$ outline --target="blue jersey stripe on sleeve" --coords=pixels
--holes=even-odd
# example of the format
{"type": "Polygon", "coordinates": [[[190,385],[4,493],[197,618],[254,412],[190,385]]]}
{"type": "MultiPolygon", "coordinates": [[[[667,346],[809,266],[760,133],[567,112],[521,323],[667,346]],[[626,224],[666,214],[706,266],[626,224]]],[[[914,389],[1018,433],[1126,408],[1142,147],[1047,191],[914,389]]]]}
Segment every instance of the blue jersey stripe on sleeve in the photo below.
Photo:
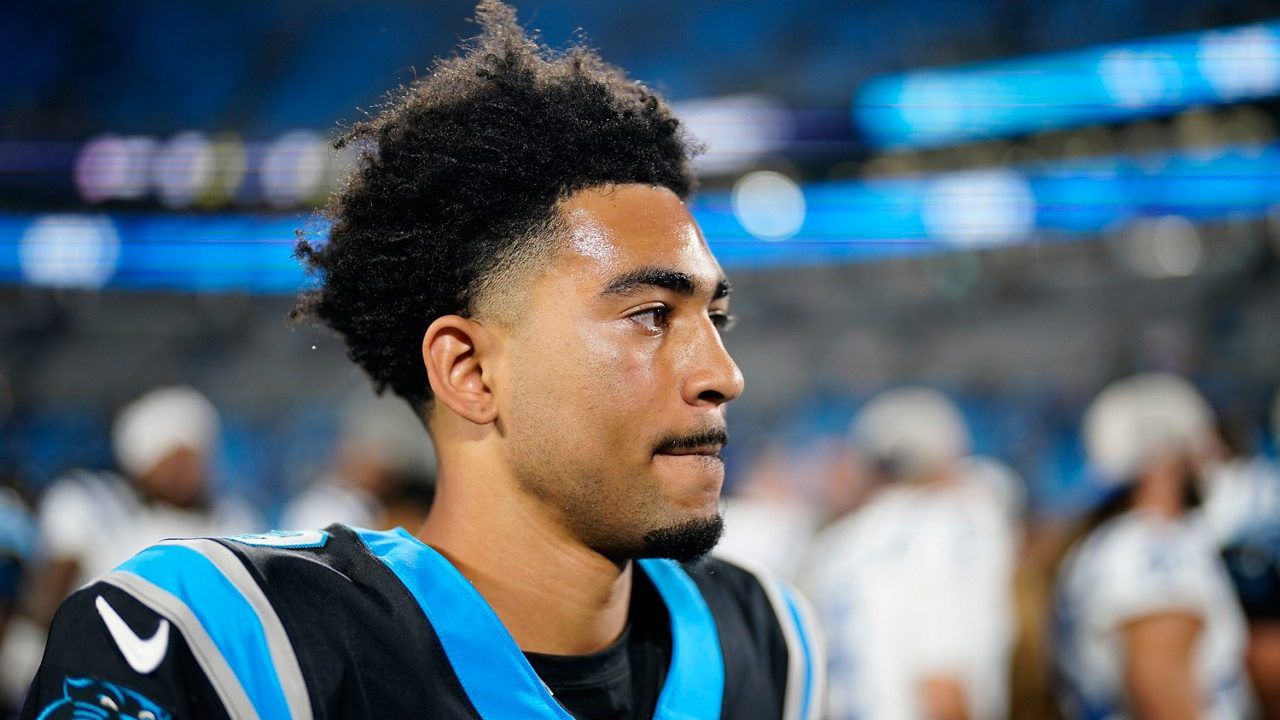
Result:
{"type": "Polygon", "coordinates": [[[181,545],[157,545],[143,551],[117,568],[117,572],[133,574],[164,590],[185,604],[198,621],[232,670],[262,720],[286,719],[290,717],[289,706],[272,660],[266,636],[258,616],[244,596],[211,560],[198,551],[181,545]]]}

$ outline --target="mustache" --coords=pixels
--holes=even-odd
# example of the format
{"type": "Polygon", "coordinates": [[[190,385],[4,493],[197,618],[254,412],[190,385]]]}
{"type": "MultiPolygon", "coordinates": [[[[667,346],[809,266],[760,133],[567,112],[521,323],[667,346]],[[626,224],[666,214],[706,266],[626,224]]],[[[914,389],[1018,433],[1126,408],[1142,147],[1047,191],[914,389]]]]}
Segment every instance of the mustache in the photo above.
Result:
{"type": "Polygon", "coordinates": [[[713,427],[691,433],[685,434],[672,434],[661,437],[655,445],[654,454],[660,454],[680,450],[684,450],[711,445],[717,445],[722,448],[729,442],[729,436],[725,427],[713,427]]]}

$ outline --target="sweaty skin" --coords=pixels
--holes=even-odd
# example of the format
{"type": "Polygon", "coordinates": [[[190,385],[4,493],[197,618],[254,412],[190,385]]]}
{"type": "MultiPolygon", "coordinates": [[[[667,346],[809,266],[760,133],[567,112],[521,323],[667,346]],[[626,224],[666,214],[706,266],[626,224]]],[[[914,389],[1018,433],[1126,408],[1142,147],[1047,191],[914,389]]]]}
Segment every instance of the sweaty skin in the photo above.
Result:
{"type": "Polygon", "coordinates": [[[519,293],[521,311],[515,323],[486,322],[483,309],[470,319],[450,315],[434,321],[423,339],[423,358],[435,399],[428,422],[440,460],[436,504],[418,536],[447,556],[487,599],[524,651],[583,655],[605,648],[620,635],[626,624],[633,558],[645,555],[645,534],[716,518],[724,470],[717,440],[677,449],[664,441],[723,431],[725,405],[743,391],[743,378],[721,342],[720,327],[728,313],[727,281],[683,202],[669,190],[638,184],[583,190],[560,204],[564,236],[549,260],[510,293],[519,293]]]}

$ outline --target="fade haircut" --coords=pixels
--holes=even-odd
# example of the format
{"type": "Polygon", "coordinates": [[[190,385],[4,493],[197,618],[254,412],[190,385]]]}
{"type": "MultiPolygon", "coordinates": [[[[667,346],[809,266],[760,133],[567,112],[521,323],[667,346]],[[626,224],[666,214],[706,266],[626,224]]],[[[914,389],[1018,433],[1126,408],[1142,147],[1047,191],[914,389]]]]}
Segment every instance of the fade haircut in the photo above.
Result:
{"type": "Polygon", "coordinates": [[[342,338],[351,359],[364,369],[380,392],[388,388],[422,412],[432,397],[421,356],[422,335],[435,318],[450,314],[470,316],[536,259],[548,257],[556,235],[558,203],[579,190],[633,182],[670,189],[684,200],[695,187],[689,161],[697,149],[663,99],[581,44],[558,52],[525,35],[512,8],[496,0],[482,0],[476,10],[481,32],[450,59],[437,60],[428,75],[394,92],[376,117],[353,126],[333,144],[360,148],[360,163],[344,188],[332,197],[323,213],[332,224],[326,242],[312,242],[300,235],[295,254],[319,282],[301,296],[292,317],[320,319],[342,338]]]}

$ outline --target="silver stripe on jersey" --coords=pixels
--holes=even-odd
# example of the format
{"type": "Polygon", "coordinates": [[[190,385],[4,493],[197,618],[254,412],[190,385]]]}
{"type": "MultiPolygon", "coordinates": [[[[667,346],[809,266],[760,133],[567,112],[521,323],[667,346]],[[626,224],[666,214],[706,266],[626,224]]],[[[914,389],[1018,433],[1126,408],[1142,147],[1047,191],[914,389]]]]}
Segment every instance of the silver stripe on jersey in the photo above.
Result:
{"type": "Polygon", "coordinates": [[[305,681],[296,654],[279,617],[260,587],[236,555],[221,544],[209,539],[170,539],[160,544],[180,545],[199,552],[211,561],[218,569],[238,590],[254,610],[263,629],[272,661],[289,709],[290,717],[296,720],[311,720],[313,713],[305,681]]]}
{"type": "Polygon", "coordinates": [[[99,581],[120,588],[161,616],[169,620],[180,631],[197,662],[206,675],[232,720],[258,720],[258,715],[241,684],[217,646],[191,610],[182,600],[138,575],[123,571],[114,571],[101,577],[99,581]]]}
{"type": "Polygon", "coordinates": [[[783,594],[782,581],[762,565],[736,556],[729,558],[717,556],[719,560],[738,567],[754,576],[769,600],[782,632],[788,651],[788,666],[782,718],[786,720],[817,720],[821,717],[825,696],[825,655],[822,651],[812,609],[798,592],[791,592],[807,630],[812,656],[806,655],[797,627],[783,594]],[[811,672],[808,713],[803,714],[805,697],[805,675],[811,672]],[[810,659],[815,660],[810,668],[810,659]]]}

